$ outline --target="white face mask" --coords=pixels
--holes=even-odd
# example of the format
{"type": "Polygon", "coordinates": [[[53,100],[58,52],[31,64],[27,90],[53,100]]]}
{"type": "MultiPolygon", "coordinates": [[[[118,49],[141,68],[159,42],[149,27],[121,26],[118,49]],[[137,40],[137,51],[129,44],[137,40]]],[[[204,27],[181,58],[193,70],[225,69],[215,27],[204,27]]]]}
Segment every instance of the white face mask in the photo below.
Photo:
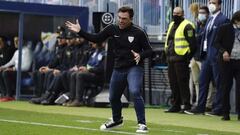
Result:
{"type": "Polygon", "coordinates": [[[207,19],[206,14],[198,14],[198,17],[199,21],[203,22],[204,21],[207,19]]]}
{"type": "Polygon", "coordinates": [[[233,24],[234,28],[238,28],[239,29],[240,28],[240,24],[234,24],[234,26],[233,24]]]}
{"type": "Polygon", "coordinates": [[[216,11],[216,6],[213,4],[209,4],[208,7],[210,12],[213,13],[216,11]]]}

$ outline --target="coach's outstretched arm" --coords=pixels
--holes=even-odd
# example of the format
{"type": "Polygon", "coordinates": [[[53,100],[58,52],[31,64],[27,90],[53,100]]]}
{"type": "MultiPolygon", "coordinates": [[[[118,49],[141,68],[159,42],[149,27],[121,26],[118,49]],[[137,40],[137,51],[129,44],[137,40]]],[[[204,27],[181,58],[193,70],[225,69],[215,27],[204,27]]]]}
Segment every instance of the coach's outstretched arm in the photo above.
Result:
{"type": "Polygon", "coordinates": [[[81,27],[78,20],[76,20],[76,24],[72,23],[69,21],[68,20],[65,24],[69,30],[70,30],[78,34],[87,40],[90,41],[97,43],[105,41],[107,38],[113,35],[113,31],[112,30],[109,26],[112,26],[110,25],[109,25],[103,29],[103,30],[98,33],[88,33],[81,29],[81,27]]]}

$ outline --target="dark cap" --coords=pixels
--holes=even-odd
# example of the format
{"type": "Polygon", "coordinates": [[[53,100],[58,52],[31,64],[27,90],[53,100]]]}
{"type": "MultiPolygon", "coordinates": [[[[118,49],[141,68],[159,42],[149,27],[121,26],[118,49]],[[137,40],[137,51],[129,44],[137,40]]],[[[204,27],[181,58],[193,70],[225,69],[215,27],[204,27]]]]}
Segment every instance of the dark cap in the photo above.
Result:
{"type": "Polygon", "coordinates": [[[62,26],[58,26],[56,31],[57,33],[64,32],[65,32],[65,28],[62,26]]]}
{"type": "Polygon", "coordinates": [[[69,39],[76,38],[78,36],[76,34],[72,32],[68,32],[66,38],[69,39]]]}
{"type": "Polygon", "coordinates": [[[62,31],[60,31],[59,36],[57,38],[63,39],[61,38],[66,38],[66,33],[62,31]]]}

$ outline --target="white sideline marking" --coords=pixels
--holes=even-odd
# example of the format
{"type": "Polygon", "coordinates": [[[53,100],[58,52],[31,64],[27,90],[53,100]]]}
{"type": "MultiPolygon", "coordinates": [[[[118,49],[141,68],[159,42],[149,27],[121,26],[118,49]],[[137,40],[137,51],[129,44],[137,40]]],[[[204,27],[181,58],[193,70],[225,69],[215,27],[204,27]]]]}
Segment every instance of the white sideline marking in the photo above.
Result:
{"type": "MultiPolygon", "coordinates": [[[[0,119],[1,122],[16,123],[31,125],[36,125],[40,126],[53,127],[63,128],[74,129],[84,130],[95,131],[102,131],[99,129],[90,128],[80,127],[71,126],[63,125],[47,124],[46,123],[30,122],[24,121],[10,120],[4,119],[0,119]]],[[[102,132],[118,133],[120,134],[135,135],[139,135],[135,133],[126,132],[122,131],[117,131],[107,130],[102,132]]]]}

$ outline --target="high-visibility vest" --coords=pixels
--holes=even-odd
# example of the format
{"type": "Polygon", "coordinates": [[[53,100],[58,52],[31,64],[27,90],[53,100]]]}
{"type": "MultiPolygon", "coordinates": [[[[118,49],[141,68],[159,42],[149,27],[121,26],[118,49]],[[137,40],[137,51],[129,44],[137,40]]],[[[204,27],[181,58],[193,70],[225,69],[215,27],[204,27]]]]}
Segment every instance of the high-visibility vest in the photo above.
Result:
{"type": "MultiPolygon", "coordinates": [[[[186,39],[184,35],[184,30],[187,24],[188,26],[188,24],[192,25],[193,28],[195,28],[194,24],[191,22],[185,19],[184,19],[178,27],[175,33],[174,40],[174,50],[177,55],[185,55],[186,53],[190,53],[190,49],[189,44],[186,39]]],[[[169,35],[173,26],[174,22],[171,22],[169,26],[165,43],[165,51],[167,51],[168,45],[168,41],[169,35]]],[[[194,34],[193,36],[195,36],[194,34]]]]}

